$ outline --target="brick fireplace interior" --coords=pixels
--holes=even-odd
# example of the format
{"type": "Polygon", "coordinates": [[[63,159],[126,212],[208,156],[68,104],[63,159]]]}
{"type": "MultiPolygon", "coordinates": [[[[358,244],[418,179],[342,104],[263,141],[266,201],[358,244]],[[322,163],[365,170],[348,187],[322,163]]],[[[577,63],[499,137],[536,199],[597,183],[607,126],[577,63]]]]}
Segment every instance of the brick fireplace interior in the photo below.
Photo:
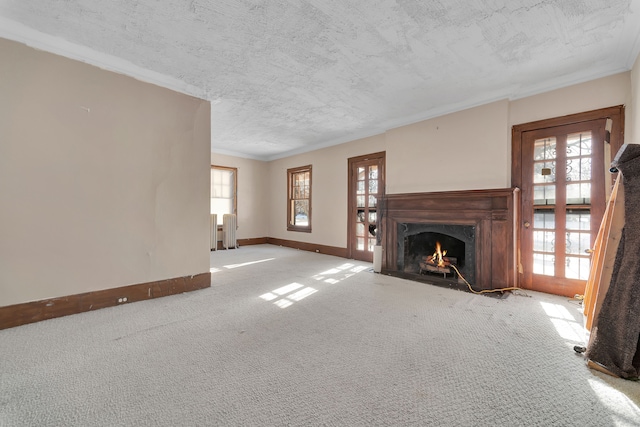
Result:
{"type": "Polygon", "coordinates": [[[402,194],[387,195],[384,199],[382,224],[384,255],[382,265],[382,273],[419,281],[465,289],[464,283],[458,272],[477,290],[494,289],[516,286],[516,243],[514,230],[517,218],[518,189],[502,189],[402,194]],[[439,244],[442,251],[447,251],[445,257],[450,261],[438,268],[432,260],[439,244]],[[457,268],[446,267],[451,263],[457,268]]]}

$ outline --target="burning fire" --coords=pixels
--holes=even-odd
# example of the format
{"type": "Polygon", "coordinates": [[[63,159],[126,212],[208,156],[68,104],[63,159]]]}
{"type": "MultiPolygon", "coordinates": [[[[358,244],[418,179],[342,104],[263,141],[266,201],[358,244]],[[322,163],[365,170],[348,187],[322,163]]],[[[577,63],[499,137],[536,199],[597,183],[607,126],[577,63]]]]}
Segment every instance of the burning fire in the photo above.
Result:
{"type": "Polygon", "coordinates": [[[447,257],[447,250],[442,249],[440,242],[436,242],[435,252],[431,255],[425,257],[424,261],[420,261],[420,274],[430,274],[434,273],[447,275],[451,273],[455,270],[457,270],[454,264],[457,263],[457,257],[447,257]]]}
{"type": "Polygon", "coordinates": [[[439,267],[445,267],[445,263],[444,256],[446,255],[447,251],[441,249],[441,244],[438,242],[436,242],[436,249],[432,256],[432,262],[433,262],[439,267]]]}

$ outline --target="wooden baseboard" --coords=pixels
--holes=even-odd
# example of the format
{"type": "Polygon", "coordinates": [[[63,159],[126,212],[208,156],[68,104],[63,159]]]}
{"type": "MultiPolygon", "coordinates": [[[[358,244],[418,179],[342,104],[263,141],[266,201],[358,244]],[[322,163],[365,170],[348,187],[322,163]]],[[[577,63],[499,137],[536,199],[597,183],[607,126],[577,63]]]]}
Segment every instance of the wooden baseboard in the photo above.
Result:
{"type": "MultiPolygon", "coordinates": [[[[192,276],[188,276],[103,290],[0,307],[0,330],[45,320],[128,303],[172,295],[210,287],[212,274],[208,272],[192,276]]],[[[238,246],[244,246],[262,244],[270,244],[341,257],[347,259],[347,249],[336,247],[269,237],[238,239],[238,246]]],[[[218,249],[222,249],[222,242],[218,242],[218,249]]]]}
{"type": "MultiPolygon", "coordinates": [[[[259,238],[254,238],[238,239],[237,242],[239,247],[241,246],[245,246],[263,244],[267,244],[267,237],[263,237],[259,238]]],[[[224,249],[222,241],[218,241],[217,244],[217,250],[221,250],[224,249]]]]}
{"type": "Polygon", "coordinates": [[[126,286],[55,298],[0,307],[0,330],[49,319],[139,301],[162,297],[206,288],[211,286],[211,272],[194,275],[126,286]]]}
{"type": "MultiPolygon", "coordinates": [[[[336,247],[323,245],[312,243],[308,243],[269,237],[263,237],[259,238],[238,239],[239,247],[251,245],[266,244],[270,244],[293,248],[313,252],[347,258],[347,249],[336,247]]],[[[217,249],[220,250],[224,249],[221,241],[218,241],[217,249]]]]}
{"type": "Polygon", "coordinates": [[[238,245],[240,246],[255,245],[262,244],[266,244],[268,239],[267,237],[263,237],[259,238],[256,238],[238,239],[238,245]]]}
{"type": "Polygon", "coordinates": [[[347,248],[342,248],[311,243],[300,242],[296,241],[268,237],[266,243],[276,245],[288,247],[307,251],[347,258],[347,248]]]}

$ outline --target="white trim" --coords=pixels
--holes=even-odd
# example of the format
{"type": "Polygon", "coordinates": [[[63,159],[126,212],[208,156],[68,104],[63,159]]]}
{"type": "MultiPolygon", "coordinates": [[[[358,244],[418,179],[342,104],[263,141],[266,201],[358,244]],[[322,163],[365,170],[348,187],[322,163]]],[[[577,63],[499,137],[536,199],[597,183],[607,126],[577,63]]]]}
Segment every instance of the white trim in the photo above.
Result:
{"type": "Polygon", "coordinates": [[[521,91],[517,88],[507,88],[503,90],[493,92],[491,96],[487,96],[454,104],[451,104],[397,120],[388,121],[365,132],[354,133],[340,138],[324,141],[285,152],[262,158],[260,160],[270,161],[310,152],[372,136],[379,135],[393,129],[427,120],[506,99],[511,101],[528,97],[590,81],[629,71],[629,69],[623,68],[612,71],[608,70],[599,70],[595,72],[589,72],[582,75],[575,74],[549,80],[542,84],[528,88],[527,90],[521,91]]]}
{"type": "MultiPolygon", "coordinates": [[[[624,72],[629,71],[640,53],[640,33],[638,33],[625,67],[614,70],[607,69],[603,66],[596,70],[591,69],[582,73],[576,73],[548,80],[543,83],[525,88],[517,86],[506,87],[484,96],[436,108],[406,117],[381,123],[367,130],[357,131],[341,137],[315,143],[272,155],[256,155],[211,147],[211,152],[220,154],[262,161],[271,161],[317,150],[385,133],[388,130],[412,124],[483,105],[503,99],[516,100],[624,72]]],[[[92,65],[110,71],[129,76],[139,80],[202,99],[209,100],[205,90],[182,81],[176,78],[149,70],[134,64],[129,61],[70,42],[62,38],[45,34],[15,21],[0,17],[0,37],[20,42],[32,47],[92,65]]],[[[640,7],[640,0],[632,0],[632,7],[640,7]]],[[[219,103],[220,99],[213,99],[212,104],[219,103]]]]}
{"type": "Polygon", "coordinates": [[[244,158],[254,160],[264,161],[268,159],[264,156],[260,156],[248,154],[240,152],[234,152],[236,151],[214,148],[212,146],[211,152],[214,154],[218,154],[236,157],[244,158]]]}
{"type": "Polygon", "coordinates": [[[0,37],[19,42],[34,48],[79,61],[110,71],[129,76],[141,81],[159,86],[175,91],[206,100],[206,94],[204,90],[175,78],[143,68],[128,61],[108,54],[102,53],[87,47],[70,42],[60,37],[51,36],[28,27],[15,21],[0,17],[0,37]]]}

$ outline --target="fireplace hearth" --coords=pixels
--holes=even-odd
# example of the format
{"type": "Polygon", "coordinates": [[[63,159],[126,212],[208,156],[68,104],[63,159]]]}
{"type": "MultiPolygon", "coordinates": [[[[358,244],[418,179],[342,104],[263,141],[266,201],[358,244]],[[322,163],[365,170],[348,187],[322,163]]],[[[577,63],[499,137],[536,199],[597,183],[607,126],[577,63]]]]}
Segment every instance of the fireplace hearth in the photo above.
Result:
{"type": "Polygon", "coordinates": [[[478,291],[516,286],[514,225],[516,220],[515,209],[519,192],[515,189],[497,189],[447,192],[401,194],[387,195],[384,200],[384,213],[382,225],[384,254],[382,273],[428,283],[466,289],[463,277],[478,291]]]}

